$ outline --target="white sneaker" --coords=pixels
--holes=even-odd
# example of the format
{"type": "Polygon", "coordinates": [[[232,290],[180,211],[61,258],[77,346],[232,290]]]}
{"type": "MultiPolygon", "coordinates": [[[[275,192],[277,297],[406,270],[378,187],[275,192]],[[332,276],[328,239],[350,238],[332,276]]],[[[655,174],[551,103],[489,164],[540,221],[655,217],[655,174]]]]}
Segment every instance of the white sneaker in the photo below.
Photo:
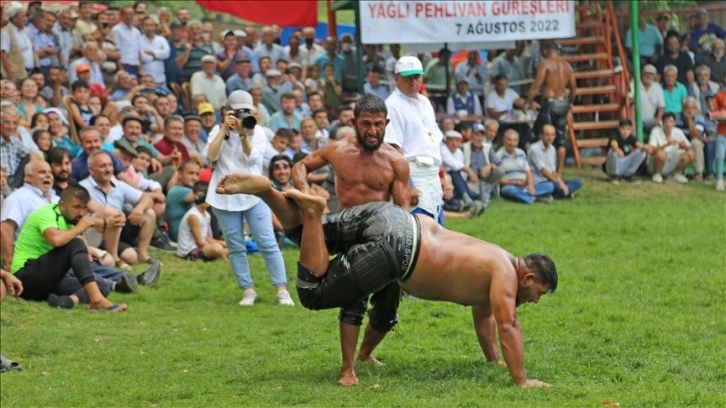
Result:
{"type": "Polygon", "coordinates": [[[716,183],[716,190],[719,191],[723,191],[725,190],[724,185],[724,181],[722,180],[718,180],[716,183]]]}
{"type": "Polygon", "coordinates": [[[652,181],[656,183],[661,183],[663,182],[663,178],[661,174],[659,173],[654,173],[652,177],[652,181]]]}
{"type": "Polygon", "coordinates": [[[672,176],[672,179],[677,182],[683,184],[688,183],[688,179],[682,174],[679,173],[672,176]]]}
{"type": "Polygon", "coordinates": [[[289,306],[295,306],[295,304],[288,291],[287,290],[283,290],[278,292],[277,293],[278,300],[280,305],[289,306]]]}
{"type": "Polygon", "coordinates": [[[239,303],[240,306],[253,306],[256,300],[257,296],[256,292],[252,289],[251,288],[245,290],[242,298],[240,302],[239,303]]]}

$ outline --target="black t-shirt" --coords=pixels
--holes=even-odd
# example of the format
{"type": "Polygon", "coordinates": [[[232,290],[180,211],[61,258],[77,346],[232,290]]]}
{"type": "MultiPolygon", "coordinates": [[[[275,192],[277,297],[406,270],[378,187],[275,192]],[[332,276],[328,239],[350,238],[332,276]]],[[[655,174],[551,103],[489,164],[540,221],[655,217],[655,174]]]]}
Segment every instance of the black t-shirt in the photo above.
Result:
{"type": "Polygon", "coordinates": [[[636,137],[631,135],[627,139],[623,140],[617,132],[609,138],[609,146],[614,139],[618,143],[618,147],[623,151],[625,155],[629,155],[632,151],[636,149],[636,145],[637,141],[636,137]]]}
{"type": "Polygon", "coordinates": [[[656,62],[656,68],[662,80],[664,74],[663,70],[666,65],[674,65],[678,70],[678,74],[677,81],[684,85],[688,84],[686,75],[686,71],[694,69],[690,55],[685,52],[680,52],[677,58],[673,59],[668,53],[664,54],[659,57],[656,62]]]}
{"type": "MultiPolygon", "coordinates": [[[[54,183],[53,188],[53,189],[59,198],[60,197],[64,189],[60,188],[61,187],[54,183]]],[[[78,181],[77,183],[75,179],[69,177],[68,180],[68,186],[79,186],[78,181]]]]}

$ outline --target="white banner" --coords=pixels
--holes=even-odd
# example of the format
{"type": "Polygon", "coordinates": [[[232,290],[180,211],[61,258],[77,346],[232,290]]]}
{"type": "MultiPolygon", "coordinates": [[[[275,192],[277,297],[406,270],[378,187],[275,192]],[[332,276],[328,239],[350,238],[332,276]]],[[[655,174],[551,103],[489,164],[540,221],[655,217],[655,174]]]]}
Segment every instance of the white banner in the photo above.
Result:
{"type": "Polygon", "coordinates": [[[363,44],[412,43],[442,43],[496,42],[520,40],[571,38],[575,36],[575,2],[567,0],[514,0],[492,1],[387,1],[368,0],[359,2],[362,40],[363,44]]]}

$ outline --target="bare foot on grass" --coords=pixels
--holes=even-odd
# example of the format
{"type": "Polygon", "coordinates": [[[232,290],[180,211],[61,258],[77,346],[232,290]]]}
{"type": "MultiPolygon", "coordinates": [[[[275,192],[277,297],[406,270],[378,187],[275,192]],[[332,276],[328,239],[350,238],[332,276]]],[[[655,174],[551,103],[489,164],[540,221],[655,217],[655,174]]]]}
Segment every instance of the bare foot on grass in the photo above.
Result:
{"type": "Polygon", "coordinates": [[[255,194],[269,190],[272,187],[269,179],[265,177],[255,175],[239,173],[233,173],[225,176],[220,180],[215,190],[219,194],[255,194]]]}
{"type": "Polygon", "coordinates": [[[357,361],[362,362],[370,362],[377,366],[384,366],[387,365],[383,362],[379,360],[372,355],[366,356],[360,356],[360,354],[357,358],[357,361]]]}
{"type": "Polygon", "coordinates": [[[323,197],[305,194],[296,189],[291,189],[282,193],[285,197],[293,200],[301,210],[309,210],[315,213],[322,215],[327,206],[327,202],[323,197]]]}
{"type": "Polygon", "coordinates": [[[124,312],[127,308],[127,304],[115,304],[103,297],[103,300],[95,302],[90,302],[90,308],[93,310],[98,310],[102,311],[106,310],[110,312],[124,312]]]}
{"type": "Polygon", "coordinates": [[[353,371],[349,371],[351,372],[342,372],[341,375],[340,379],[338,381],[339,385],[346,387],[356,386],[360,383],[357,377],[353,371]]]}

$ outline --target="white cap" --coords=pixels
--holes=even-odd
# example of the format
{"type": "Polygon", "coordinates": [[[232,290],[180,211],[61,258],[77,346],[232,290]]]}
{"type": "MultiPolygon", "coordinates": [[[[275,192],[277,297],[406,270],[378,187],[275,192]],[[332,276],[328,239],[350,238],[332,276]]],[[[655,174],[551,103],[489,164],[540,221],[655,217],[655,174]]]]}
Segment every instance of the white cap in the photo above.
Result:
{"type": "Polygon", "coordinates": [[[21,3],[16,1],[12,1],[6,5],[3,12],[3,16],[8,20],[12,19],[14,17],[26,8],[21,3]]]}
{"type": "Polygon", "coordinates": [[[462,134],[457,131],[453,130],[448,130],[450,131],[446,131],[445,135],[447,139],[450,138],[463,139],[463,138],[462,134]]]}
{"type": "Polygon", "coordinates": [[[247,37],[247,35],[245,31],[243,30],[234,30],[233,33],[234,33],[236,37],[247,37]]]}
{"type": "Polygon", "coordinates": [[[201,62],[203,63],[210,62],[216,63],[217,61],[216,57],[213,55],[205,55],[201,58],[201,62]]]}
{"type": "Polygon", "coordinates": [[[650,64],[647,64],[643,69],[643,73],[656,74],[657,74],[657,70],[656,67],[650,64]]]}
{"type": "Polygon", "coordinates": [[[236,90],[229,94],[227,99],[227,103],[233,110],[246,109],[250,110],[254,109],[254,105],[252,97],[248,92],[240,90],[236,90]]]}
{"type": "Polygon", "coordinates": [[[397,61],[395,65],[394,73],[405,77],[413,75],[423,75],[424,72],[421,61],[416,57],[412,56],[404,56],[397,61]]]}
{"type": "Polygon", "coordinates": [[[273,77],[280,76],[282,75],[280,71],[276,69],[269,69],[265,72],[265,76],[268,77],[273,77]]]}

